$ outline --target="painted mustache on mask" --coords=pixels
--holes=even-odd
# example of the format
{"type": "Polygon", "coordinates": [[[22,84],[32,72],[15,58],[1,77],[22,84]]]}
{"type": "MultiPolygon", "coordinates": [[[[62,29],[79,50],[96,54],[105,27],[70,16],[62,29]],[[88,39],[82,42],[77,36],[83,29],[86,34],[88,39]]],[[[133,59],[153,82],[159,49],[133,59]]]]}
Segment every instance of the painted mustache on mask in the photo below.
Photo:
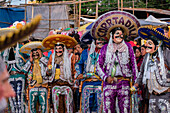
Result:
{"type": "Polygon", "coordinates": [[[146,48],[151,49],[152,49],[152,47],[146,46],[146,48]]]}
{"type": "Polygon", "coordinates": [[[34,56],[39,56],[39,54],[34,54],[31,56],[36,57],[34,56]]]}
{"type": "Polygon", "coordinates": [[[97,42],[97,44],[101,45],[105,44],[102,42],[97,42]]]}
{"type": "Polygon", "coordinates": [[[56,51],[56,53],[62,53],[62,51],[56,51]]]}
{"type": "Polygon", "coordinates": [[[122,38],[124,37],[116,36],[114,37],[117,38],[122,38]]]}

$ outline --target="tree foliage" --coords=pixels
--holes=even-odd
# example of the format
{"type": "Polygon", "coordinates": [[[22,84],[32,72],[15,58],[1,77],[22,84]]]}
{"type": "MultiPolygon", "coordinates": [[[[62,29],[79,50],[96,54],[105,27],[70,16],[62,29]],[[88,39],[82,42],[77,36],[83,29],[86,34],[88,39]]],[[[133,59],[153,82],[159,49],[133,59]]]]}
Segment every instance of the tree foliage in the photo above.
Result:
{"type": "MultiPolygon", "coordinates": [[[[131,1],[134,1],[134,7],[137,8],[154,8],[168,10],[170,9],[170,0],[127,0],[123,0],[123,7],[133,7],[133,2],[131,1]],[[147,1],[147,3],[145,2],[147,1]]],[[[99,13],[106,12],[111,10],[116,9],[118,8],[118,4],[118,0],[98,0],[99,5],[99,9],[98,11],[99,13]]],[[[88,14],[92,15],[95,14],[96,6],[96,2],[88,2],[86,3],[82,3],[82,7],[81,12],[83,14],[88,14]]],[[[69,0],[42,0],[43,3],[51,2],[64,1],[71,1],[69,0]]],[[[120,4],[119,6],[121,6],[121,2],[120,4]]],[[[120,0],[119,1],[120,2],[122,1],[120,0]]],[[[78,1],[80,0],[75,0],[78,1]]]]}

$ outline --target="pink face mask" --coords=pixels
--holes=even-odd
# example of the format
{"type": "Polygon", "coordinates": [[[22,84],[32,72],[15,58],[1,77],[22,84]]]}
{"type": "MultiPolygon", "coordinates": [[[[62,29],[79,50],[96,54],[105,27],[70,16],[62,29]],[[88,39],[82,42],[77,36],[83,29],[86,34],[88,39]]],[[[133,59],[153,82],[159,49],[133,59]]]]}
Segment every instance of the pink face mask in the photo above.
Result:
{"type": "Polygon", "coordinates": [[[56,46],[56,55],[58,56],[62,56],[63,54],[63,47],[61,46],[56,46]]]}
{"type": "Polygon", "coordinates": [[[119,42],[120,44],[123,40],[123,32],[121,30],[117,30],[114,34],[113,37],[113,41],[118,44],[119,42]]]}
{"type": "Polygon", "coordinates": [[[152,40],[147,40],[146,45],[145,43],[146,48],[146,52],[151,54],[155,52],[157,49],[157,47],[155,50],[155,45],[152,40]]]}

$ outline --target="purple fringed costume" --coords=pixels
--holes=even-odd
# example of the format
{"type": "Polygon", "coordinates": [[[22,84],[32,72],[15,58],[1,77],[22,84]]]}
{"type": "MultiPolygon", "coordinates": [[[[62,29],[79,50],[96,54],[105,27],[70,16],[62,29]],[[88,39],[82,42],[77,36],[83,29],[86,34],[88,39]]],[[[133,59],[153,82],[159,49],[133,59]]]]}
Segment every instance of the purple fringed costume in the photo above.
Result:
{"type": "Polygon", "coordinates": [[[135,81],[137,72],[137,68],[134,54],[133,50],[130,44],[126,42],[123,41],[119,44],[117,44],[113,43],[113,47],[109,53],[111,55],[111,59],[106,61],[107,58],[106,53],[108,56],[107,51],[107,47],[109,47],[109,45],[104,45],[100,52],[99,57],[99,59],[97,65],[97,70],[99,74],[103,80],[104,81],[103,86],[103,90],[104,100],[103,107],[104,113],[113,113],[115,112],[116,104],[116,96],[118,99],[118,105],[120,113],[130,113],[130,80],[135,81]],[[112,84],[107,83],[107,77],[111,76],[111,72],[115,62],[118,62],[118,65],[116,67],[116,72],[114,77],[117,78],[117,81],[112,83],[112,84]]]}

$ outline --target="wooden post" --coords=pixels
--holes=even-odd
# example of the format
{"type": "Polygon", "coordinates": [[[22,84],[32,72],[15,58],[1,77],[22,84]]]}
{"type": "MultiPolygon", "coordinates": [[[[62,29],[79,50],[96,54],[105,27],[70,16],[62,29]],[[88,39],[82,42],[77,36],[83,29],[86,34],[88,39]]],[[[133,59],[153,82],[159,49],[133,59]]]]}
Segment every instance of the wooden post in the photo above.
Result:
{"type": "MultiPolygon", "coordinates": [[[[74,2],[74,20],[75,18],[74,23],[74,27],[77,27],[76,22],[76,8],[75,10],[76,6],[74,2]]],[[[75,0],[74,1],[75,3],[75,0]]]]}
{"type": "Polygon", "coordinates": [[[34,6],[32,4],[32,17],[31,17],[33,20],[34,16],[34,6]]]}
{"type": "Polygon", "coordinates": [[[51,6],[49,4],[49,32],[51,29],[51,6]]]}
{"type": "Polygon", "coordinates": [[[95,17],[97,20],[98,16],[98,2],[96,2],[96,17],[95,17]]]}
{"type": "MultiPolygon", "coordinates": [[[[24,21],[27,22],[26,15],[27,9],[27,5],[25,5],[25,16],[24,21]]],[[[27,0],[25,0],[25,4],[27,4],[27,0]]]]}
{"type": "Polygon", "coordinates": [[[118,10],[120,10],[120,4],[119,0],[118,1],[118,10]]]}
{"type": "Polygon", "coordinates": [[[75,14],[76,18],[76,27],[78,27],[78,20],[79,22],[78,17],[78,9],[77,4],[75,4],[76,6],[75,10],[76,8],[76,16],[75,14]]]}
{"type": "Polygon", "coordinates": [[[134,14],[134,1],[132,1],[133,3],[133,16],[134,14]]]}
{"type": "Polygon", "coordinates": [[[121,11],[123,11],[123,0],[121,0],[121,11]]]}
{"type": "Polygon", "coordinates": [[[81,0],[79,0],[79,20],[78,27],[80,27],[80,23],[81,11],[81,0]]]}

